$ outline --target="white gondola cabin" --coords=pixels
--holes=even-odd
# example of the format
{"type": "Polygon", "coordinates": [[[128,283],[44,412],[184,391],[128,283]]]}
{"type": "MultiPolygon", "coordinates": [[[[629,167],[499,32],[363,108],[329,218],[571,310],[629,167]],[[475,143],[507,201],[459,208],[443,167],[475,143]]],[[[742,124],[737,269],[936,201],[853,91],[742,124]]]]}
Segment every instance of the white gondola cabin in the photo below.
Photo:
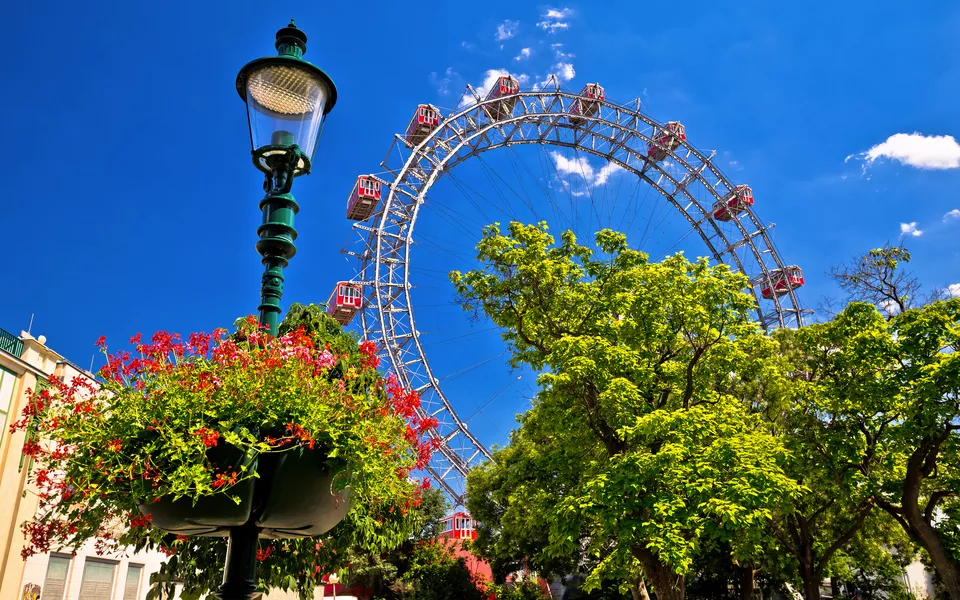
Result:
{"type": "Polygon", "coordinates": [[[795,265],[771,271],[769,279],[763,282],[761,289],[761,294],[764,299],[771,299],[774,295],[782,296],[788,293],[792,289],[798,288],[804,286],[804,279],[801,268],[795,265]]]}
{"type": "Polygon", "coordinates": [[[356,221],[363,221],[369,218],[375,210],[381,198],[381,182],[372,176],[366,175],[360,175],[348,199],[346,214],[347,218],[356,221]]]}
{"type": "Polygon", "coordinates": [[[655,162],[662,160],[667,156],[668,152],[675,150],[679,147],[681,142],[686,140],[685,129],[682,123],[678,122],[668,122],[664,128],[657,127],[654,131],[651,142],[648,145],[647,153],[649,158],[655,162]]]}
{"type": "Polygon", "coordinates": [[[428,104],[421,104],[418,107],[405,132],[405,139],[411,145],[415,146],[420,144],[435,129],[439,126],[440,120],[440,111],[435,107],[428,104]]]}
{"type": "Polygon", "coordinates": [[[343,281],[338,282],[328,301],[327,313],[339,323],[344,326],[349,324],[356,313],[360,310],[363,301],[362,286],[357,283],[343,281]]]}
{"type": "Polygon", "coordinates": [[[517,80],[510,76],[500,76],[487,95],[486,100],[492,100],[501,99],[498,101],[489,103],[484,105],[484,110],[490,119],[496,121],[511,117],[518,98],[519,88],[519,84],[517,80]]]}
{"type": "Polygon", "coordinates": [[[575,100],[568,111],[572,114],[568,118],[569,122],[574,125],[579,125],[587,120],[581,117],[590,117],[594,116],[598,113],[600,104],[604,99],[604,88],[597,83],[587,83],[576,100],[575,100]]]}
{"type": "Polygon", "coordinates": [[[729,193],[722,199],[713,205],[713,218],[718,221],[727,222],[741,214],[741,213],[754,204],[754,199],[752,189],[746,185],[737,185],[734,190],[729,193]]]}

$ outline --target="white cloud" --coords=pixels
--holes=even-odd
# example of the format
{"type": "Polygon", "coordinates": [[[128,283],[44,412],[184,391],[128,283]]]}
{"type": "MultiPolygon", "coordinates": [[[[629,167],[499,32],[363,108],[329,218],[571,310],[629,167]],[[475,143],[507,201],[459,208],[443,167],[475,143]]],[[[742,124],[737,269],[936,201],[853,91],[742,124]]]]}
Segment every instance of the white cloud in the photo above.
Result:
{"type": "Polygon", "coordinates": [[[945,291],[949,296],[954,297],[960,297],[960,283],[954,283],[948,285],[945,291]]]}
{"type": "MultiPolygon", "coordinates": [[[[569,158],[557,151],[552,151],[550,154],[554,162],[558,175],[574,175],[583,179],[585,186],[597,187],[605,185],[612,175],[623,170],[617,163],[608,162],[597,172],[586,157],[569,158]]],[[[566,180],[561,178],[561,182],[565,188],[570,188],[570,183],[566,180]]],[[[573,192],[573,196],[581,196],[587,192],[573,192]]]]}
{"type": "Polygon", "coordinates": [[[517,20],[506,20],[499,24],[496,31],[495,38],[498,41],[502,41],[507,40],[515,36],[519,23],[517,20]]]}
{"type": "Polygon", "coordinates": [[[561,62],[553,65],[554,72],[546,74],[545,79],[538,81],[534,84],[534,91],[544,88],[553,83],[553,76],[557,79],[558,84],[571,80],[576,74],[573,64],[561,62]]]}
{"type": "Polygon", "coordinates": [[[561,22],[541,21],[537,23],[538,28],[539,27],[551,34],[553,34],[562,29],[567,29],[570,25],[566,22],[561,22]]]}
{"type": "Polygon", "coordinates": [[[569,23],[564,20],[573,14],[572,10],[568,8],[556,9],[550,8],[542,17],[541,21],[537,22],[536,26],[551,34],[553,34],[560,30],[569,28],[569,23]]]}
{"type": "Polygon", "coordinates": [[[597,174],[594,184],[596,186],[601,186],[606,184],[611,175],[623,170],[623,168],[618,164],[609,161],[607,164],[603,166],[597,174]]]}
{"type": "Polygon", "coordinates": [[[576,73],[573,64],[560,62],[554,66],[558,78],[562,82],[568,81],[574,78],[576,73]]]}
{"type": "Polygon", "coordinates": [[[532,52],[530,47],[520,49],[520,54],[513,59],[519,61],[530,57],[532,52]]]}
{"type": "MultiPolygon", "coordinates": [[[[489,92],[497,82],[501,76],[511,75],[506,69],[490,69],[485,72],[484,78],[482,83],[474,88],[481,98],[485,98],[489,92]]],[[[464,107],[476,104],[476,100],[470,92],[466,92],[460,101],[458,107],[464,107]]],[[[517,80],[520,85],[524,85],[528,83],[530,79],[527,74],[512,75],[517,80]]]]}
{"type": "Polygon", "coordinates": [[[880,309],[888,314],[888,315],[893,316],[899,313],[900,309],[899,305],[893,300],[885,300],[880,303],[880,309]]]}
{"type": "Polygon", "coordinates": [[[580,157],[573,159],[568,158],[559,152],[553,151],[550,154],[554,160],[557,172],[563,174],[573,174],[581,177],[588,183],[592,183],[594,179],[594,172],[592,167],[586,157],[580,157]]]}
{"type": "MultiPolygon", "coordinates": [[[[881,158],[894,159],[906,165],[922,169],[932,169],[936,170],[956,168],[960,167],[960,145],[953,136],[946,135],[938,136],[934,135],[926,136],[919,133],[906,134],[901,132],[888,137],[886,141],[874,146],[861,155],[867,163],[872,163],[881,158]]],[[[844,162],[851,160],[854,155],[850,155],[844,162]]]]}
{"type": "Polygon", "coordinates": [[[454,78],[458,78],[459,76],[450,66],[444,71],[443,76],[439,76],[436,72],[431,72],[430,77],[431,84],[435,86],[439,95],[444,96],[450,94],[450,88],[454,78]]]}
{"type": "Polygon", "coordinates": [[[911,222],[909,223],[900,223],[900,229],[901,235],[909,235],[914,237],[918,237],[923,235],[923,231],[917,228],[917,222],[911,222]]]}
{"type": "Polygon", "coordinates": [[[960,209],[953,209],[945,214],[943,217],[943,222],[948,222],[955,219],[960,219],[960,209]]]}
{"type": "Polygon", "coordinates": [[[561,61],[568,58],[572,58],[576,56],[575,54],[571,53],[567,53],[562,50],[563,44],[559,43],[555,43],[550,45],[551,49],[553,49],[557,60],[561,61]]]}

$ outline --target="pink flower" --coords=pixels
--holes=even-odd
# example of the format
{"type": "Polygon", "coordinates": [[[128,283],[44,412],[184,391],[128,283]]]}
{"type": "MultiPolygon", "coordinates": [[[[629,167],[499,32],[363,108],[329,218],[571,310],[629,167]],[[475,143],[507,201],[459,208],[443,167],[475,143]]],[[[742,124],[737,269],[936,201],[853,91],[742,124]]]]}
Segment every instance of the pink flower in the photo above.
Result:
{"type": "Polygon", "coordinates": [[[322,351],[324,352],[319,353],[315,360],[315,364],[318,368],[322,369],[329,368],[335,365],[336,361],[332,353],[327,350],[322,351]]]}

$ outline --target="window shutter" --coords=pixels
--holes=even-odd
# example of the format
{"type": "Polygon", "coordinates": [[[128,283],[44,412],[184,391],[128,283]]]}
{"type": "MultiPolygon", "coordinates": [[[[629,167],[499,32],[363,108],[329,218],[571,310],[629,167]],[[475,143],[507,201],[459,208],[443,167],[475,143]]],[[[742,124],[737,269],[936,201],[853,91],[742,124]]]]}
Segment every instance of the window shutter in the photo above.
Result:
{"type": "Polygon", "coordinates": [[[41,591],[41,600],[63,600],[71,559],[70,557],[66,556],[50,554],[47,570],[43,587],[41,591]]]}
{"type": "Polygon", "coordinates": [[[116,564],[103,561],[88,559],[85,562],[83,576],[78,600],[111,600],[113,579],[116,564]]]}
{"type": "Polygon", "coordinates": [[[137,600],[139,596],[139,587],[143,565],[129,564],[128,566],[123,595],[123,600],[137,600]]]}

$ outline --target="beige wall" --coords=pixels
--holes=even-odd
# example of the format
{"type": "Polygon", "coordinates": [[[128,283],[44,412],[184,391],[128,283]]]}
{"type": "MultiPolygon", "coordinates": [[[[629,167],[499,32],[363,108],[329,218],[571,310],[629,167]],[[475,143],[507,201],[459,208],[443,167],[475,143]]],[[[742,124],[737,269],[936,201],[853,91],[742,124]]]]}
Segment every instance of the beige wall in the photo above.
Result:
{"type": "MultiPolygon", "coordinates": [[[[19,525],[33,516],[38,506],[36,493],[29,481],[29,462],[25,460],[21,463],[21,449],[25,440],[25,432],[9,433],[9,425],[18,418],[28,399],[27,390],[36,388],[38,378],[45,379],[53,373],[68,382],[75,377],[91,377],[87,373],[67,362],[57,353],[46,347],[44,336],[35,338],[21,331],[24,348],[19,358],[0,349],[0,367],[14,374],[16,381],[14,385],[7,420],[0,435],[0,600],[23,600],[25,586],[39,585],[42,591],[50,555],[36,555],[24,561],[21,554],[25,541],[19,525]]],[[[91,543],[85,546],[72,558],[64,600],[78,600],[85,561],[90,558],[112,562],[115,566],[110,600],[122,600],[128,565],[132,563],[143,565],[138,592],[139,600],[145,600],[150,574],[156,572],[166,557],[156,552],[97,557],[91,543]]]]}

